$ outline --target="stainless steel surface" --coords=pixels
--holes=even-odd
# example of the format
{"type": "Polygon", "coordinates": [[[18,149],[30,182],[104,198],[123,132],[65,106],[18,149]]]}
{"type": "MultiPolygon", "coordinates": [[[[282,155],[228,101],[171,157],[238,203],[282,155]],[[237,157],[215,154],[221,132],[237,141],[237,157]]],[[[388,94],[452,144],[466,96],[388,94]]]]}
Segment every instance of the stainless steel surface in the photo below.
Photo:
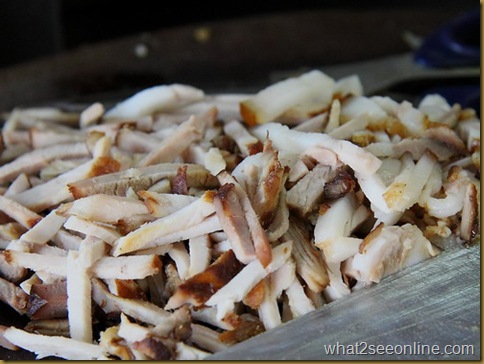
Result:
{"type": "Polygon", "coordinates": [[[436,359],[480,360],[480,245],[444,252],[430,261],[426,261],[388,277],[375,286],[355,292],[345,298],[327,305],[299,319],[292,321],[269,332],[232,347],[224,352],[209,356],[208,360],[410,360],[436,359]],[[370,348],[378,349],[377,344],[399,353],[405,349],[407,354],[394,354],[370,355],[370,348]],[[339,344],[339,352],[331,355],[325,351],[325,347],[339,344]],[[451,349],[474,352],[467,355],[444,354],[451,349]],[[347,354],[357,346],[364,352],[359,355],[347,354]],[[438,348],[442,354],[434,355],[428,351],[438,348]]]}

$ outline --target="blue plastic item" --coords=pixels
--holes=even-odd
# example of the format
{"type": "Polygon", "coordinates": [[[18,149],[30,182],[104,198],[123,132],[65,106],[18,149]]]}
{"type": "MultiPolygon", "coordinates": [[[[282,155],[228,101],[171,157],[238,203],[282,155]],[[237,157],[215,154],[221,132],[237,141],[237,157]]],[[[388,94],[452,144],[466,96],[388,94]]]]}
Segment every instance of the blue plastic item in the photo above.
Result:
{"type": "Polygon", "coordinates": [[[480,64],[480,9],[478,8],[458,17],[454,20],[440,28],[425,40],[421,46],[415,53],[415,62],[425,67],[438,68],[456,67],[477,66],[480,64]]]}

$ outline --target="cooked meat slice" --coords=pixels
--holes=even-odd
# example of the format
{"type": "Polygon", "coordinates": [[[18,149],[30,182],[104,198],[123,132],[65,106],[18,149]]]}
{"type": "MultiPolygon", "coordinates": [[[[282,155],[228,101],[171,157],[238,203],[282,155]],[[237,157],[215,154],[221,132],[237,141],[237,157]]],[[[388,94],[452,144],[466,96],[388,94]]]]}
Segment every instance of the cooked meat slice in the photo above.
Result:
{"type": "Polygon", "coordinates": [[[121,320],[118,329],[118,333],[119,337],[125,340],[130,344],[141,341],[152,335],[151,328],[139,325],[139,324],[131,322],[127,316],[122,312],[120,316],[121,320]]]}
{"type": "Polygon", "coordinates": [[[70,128],[62,129],[49,129],[33,127],[29,129],[29,134],[30,144],[33,149],[43,148],[54,145],[67,144],[72,144],[84,141],[85,137],[84,133],[78,130],[70,128]]]}
{"type": "Polygon", "coordinates": [[[198,322],[205,323],[215,328],[218,328],[224,330],[231,330],[235,329],[234,324],[231,320],[225,320],[224,318],[220,319],[217,316],[217,307],[210,307],[202,306],[202,307],[191,310],[191,314],[194,321],[198,322]]]}
{"type": "Polygon", "coordinates": [[[121,236],[119,232],[112,226],[105,224],[98,223],[72,215],[71,215],[64,224],[65,229],[77,232],[86,235],[86,236],[91,235],[102,240],[111,245],[113,245],[121,236]]]}
{"type": "Polygon", "coordinates": [[[286,177],[286,171],[280,162],[278,157],[278,153],[272,146],[270,139],[265,141],[263,152],[248,157],[235,168],[232,173],[233,178],[243,187],[250,200],[254,210],[259,217],[263,227],[267,227],[273,219],[274,215],[286,177]]]}
{"type": "Polygon", "coordinates": [[[254,286],[247,294],[242,301],[244,305],[245,305],[252,309],[257,310],[260,306],[264,299],[266,286],[264,280],[262,280],[254,286]]]}
{"type": "MultiPolygon", "coordinates": [[[[90,178],[83,180],[70,183],[68,186],[71,193],[76,199],[101,193],[113,195],[124,196],[130,188],[136,192],[146,190],[158,182],[167,178],[171,180],[176,176],[177,170],[185,164],[177,163],[162,163],[153,166],[138,168],[133,168],[116,173],[111,173],[107,175],[90,178]]],[[[193,164],[187,164],[187,182],[190,187],[198,187],[202,186],[208,188],[216,187],[218,183],[215,177],[211,175],[209,171],[202,166],[193,164]]]]}
{"type": "Polygon", "coordinates": [[[425,96],[421,100],[418,105],[418,109],[426,114],[429,119],[432,123],[441,123],[450,127],[454,127],[458,120],[461,109],[461,105],[455,104],[451,107],[443,96],[436,94],[430,94],[425,96]]]}
{"type": "Polygon", "coordinates": [[[282,292],[287,289],[296,277],[296,265],[293,260],[289,259],[286,263],[272,273],[266,278],[263,281],[265,285],[264,293],[264,297],[258,309],[258,313],[260,318],[263,323],[266,330],[269,330],[282,324],[281,314],[280,313],[278,300],[281,296],[282,292]]]}
{"type": "Polygon", "coordinates": [[[79,127],[82,129],[92,125],[96,123],[101,119],[105,112],[104,105],[98,102],[92,104],[81,112],[80,117],[79,123],[79,127]]]}
{"type": "Polygon", "coordinates": [[[43,218],[41,216],[27,208],[17,202],[6,197],[0,195],[0,210],[6,214],[26,228],[31,228],[43,218]]]}
{"type": "Polygon", "coordinates": [[[212,256],[212,243],[208,234],[205,234],[200,236],[189,239],[188,244],[190,257],[189,255],[190,263],[188,273],[189,278],[193,276],[206,270],[210,264],[212,256]]]}
{"type": "Polygon", "coordinates": [[[202,360],[206,358],[210,353],[207,352],[195,347],[189,345],[183,342],[178,341],[176,344],[176,360],[186,360],[184,361],[193,360],[202,360]]]}
{"type": "Polygon", "coordinates": [[[357,132],[365,129],[368,125],[370,120],[367,114],[361,114],[330,131],[325,131],[332,137],[338,139],[344,139],[348,140],[351,139],[352,135],[357,132]]]}
{"type": "Polygon", "coordinates": [[[311,300],[307,296],[300,282],[296,276],[290,285],[285,291],[288,298],[289,307],[290,307],[293,318],[296,318],[315,310],[315,308],[311,300]]]}
{"type": "Polygon", "coordinates": [[[318,164],[292,187],[287,192],[286,200],[288,207],[297,211],[302,216],[306,216],[317,208],[320,202],[321,203],[324,196],[325,184],[329,181],[335,178],[337,171],[333,170],[331,167],[318,164]]]}
{"type": "Polygon", "coordinates": [[[356,186],[356,181],[354,177],[344,168],[339,168],[334,178],[325,183],[323,194],[324,200],[332,200],[337,199],[342,197],[348,193],[355,190],[356,186]]]}
{"type": "Polygon", "coordinates": [[[104,357],[99,358],[99,360],[106,360],[105,357],[109,360],[117,359],[122,360],[146,360],[147,358],[144,354],[136,355],[133,349],[128,347],[127,342],[121,338],[118,334],[118,330],[119,326],[111,326],[102,331],[99,335],[99,346],[102,348],[104,357]]]}
{"type": "Polygon", "coordinates": [[[200,306],[206,302],[211,296],[231,280],[243,267],[236,257],[232,250],[223,254],[204,271],[195,275],[179,285],[174,293],[170,298],[165,309],[172,309],[177,308],[186,303],[196,306],[200,306]]]}
{"type": "Polygon", "coordinates": [[[455,131],[447,126],[441,125],[435,126],[429,128],[423,133],[422,138],[429,139],[446,148],[452,150],[453,154],[453,157],[465,155],[467,151],[467,147],[465,142],[461,139],[455,131]]]}
{"type": "Polygon", "coordinates": [[[99,279],[93,279],[92,282],[93,294],[93,298],[96,303],[107,312],[112,310],[125,313],[128,316],[145,323],[155,325],[169,325],[173,330],[173,326],[176,322],[171,318],[172,314],[153,304],[147,301],[136,299],[132,299],[122,298],[114,295],[109,292],[104,284],[99,279]]]}
{"type": "Polygon", "coordinates": [[[256,259],[255,251],[248,224],[243,211],[233,183],[226,183],[221,186],[215,195],[213,201],[216,212],[222,227],[226,234],[237,259],[243,263],[247,264],[256,259]]]}
{"type": "Polygon", "coordinates": [[[120,220],[135,215],[147,214],[148,210],[143,202],[127,197],[102,194],[97,194],[78,199],[63,208],[58,214],[71,215],[77,216],[84,219],[98,222],[114,224],[120,220]]]}
{"type": "Polygon", "coordinates": [[[133,231],[127,235],[119,238],[114,247],[113,254],[115,256],[159,245],[167,244],[183,240],[194,236],[184,237],[184,233],[187,233],[187,229],[195,227],[204,221],[204,220],[215,212],[212,192],[206,192],[204,195],[189,205],[167,216],[141,226],[139,229],[133,231]],[[178,234],[179,238],[174,237],[174,239],[167,242],[160,240],[164,237],[171,234],[178,234]]]}
{"type": "Polygon", "coordinates": [[[40,284],[33,284],[31,288],[31,300],[29,306],[29,311],[26,313],[33,319],[42,319],[65,318],[67,317],[67,287],[65,281],[58,281],[60,282],[48,284],[44,283],[40,284]]]}
{"type": "Polygon", "coordinates": [[[190,257],[187,251],[183,242],[178,242],[173,244],[172,244],[168,254],[175,263],[178,274],[181,280],[185,280],[188,276],[188,272],[190,264],[190,257]]]}
{"type": "Polygon", "coordinates": [[[67,250],[79,250],[82,239],[81,237],[62,228],[52,237],[51,241],[54,245],[62,249],[67,250]]]}
{"type": "Polygon", "coordinates": [[[159,144],[157,148],[151,151],[137,163],[139,167],[144,167],[156,164],[174,162],[179,156],[192,142],[200,140],[206,127],[214,122],[216,117],[216,109],[212,109],[201,115],[192,115],[187,121],[183,123],[172,133],[159,144]]]}
{"type": "Polygon", "coordinates": [[[66,218],[57,214],[58,210],[56,208],[50,212],[44,217],[34,226],[26,232],[19,239],[24,243],[28,244],[43,245],[50,241],[60,230],[66,220],[66,218]]]}
{"type": "Polygon", "coordinates": [[[67,307],[69,326],[70,338],[91,344],[93,338],[92,316],[91,289],[90,278],[88,272],[79,260],[79,252],[70,250],[67,256],[67,273],[66,277],[67,301],[67,307]]]}
{"type": "Polygon", "coordinates": [[[478,185],[478,183],[474,176],[468,171],[457,167],[450,169],[448,178],[443,182],[444,195],[442,198],[435,196],[428,197],[426,201],[423,204],[425,208],[429,213],[432,216],[439,218],[444,218],[456,215],[458,213],[462,210],[464,202],[464,197],[466,192],[467,186],[471,183],[478,185]]]}
{"type": "Polygon", "coordinates": [[[272,221],[266,230],[268,240],[272,243],[277,241],[287,230],[289,227],[289,221],[290,213],[289,208],[287,205],[287,193],[284,187],[281,190],[279,198],[279,202],[277,207],[272,221]]]}
{"type": "Polygon", "coordinates": [[[146,360],[153,360],[162,361],[173,360],[176,358],[175,349],[175,344],[168,340],[155,337],[148,337],[140,341],[133,343],[133,349],[134,349],[142,353],[146,356],[146,360]]]}
{"type": "Polygon", "coordinates": [[[479,210],[478,195],[479,195],[477,187],[474,184],[470,183],[467,187],[462,211],[460,229],[460,236],[464,241],[471,242],[475,238],[479,231],[479,210]]]}
{"type": "MultiPolygon", "coordinates": [[[[363,192],[365,196],[371,203],[371,208],[374,212],[376,217],[380,219],[383,217],[380,215],[389,215],[391,211],[386,202],[383,195],[387,187],[384,182],[383,178],[377,173],[369,175],[361,174],[355,171],[355,177],[357,178],[359,186],[363,192]]],[[[397,216],[395,220],[385,222],[390,225],[398,221],[399,216],[397,216]]]]}
{"type": "Polygon", "coordinates": [[[93,264],[91,268],[92,274],[97,277],[104,279],[141,279],[158,273],[162,267],[162,263],[158,256],[154,255],[134,255],[136,256],[112,257],[107,256],[100,259],[93,264]]]}
{"type": "Polygon", "coordinates": [[[18,194],[11,196],[12,199],[30,209],[37,212],[57,205],[72,198],[69,192],[68,184],[86,178],[117,172],[120,167],[120,163],[109,157],[100,157],[89,161],[79,166],[68,172],[62,174],[57,177],[18,194]]]}
{"type": "Polygon", "coordinates": [[[270,263],[271,259],[271,247],[267,235],[260,222],[260,217],[253,208],[252,203],[246,193],[237,181],[226,172],[222,172],[218,177],[221,183],[229,184],[234,186],[234,191],[238,198],[248,226],[254,247],[256,256],[260,260],[264,267],[270,263]]]}
{"type": "Polygon", "coordinates": [[[36,253],[31,253],[19,251],[11,250],[5,250],[4,253],[5,259],[11,264],[30,269],[34,271],[45,271],[62,277],[65,276],[66,269],[65,264],[65,257],[63,256],[48,255],[48,256],[36,253]]]}
{"type": "Polygon", "coordinates": [[[49,336],[57,336],[70,337],[69,327],[69,323],[67,319],[39,319],[30,321],[24,328],[25,331],[38,334],[49,336]]]}
{"type": "Polygon", "coordinates": [[[16,351],[20,349],[19,347],[13,344],[6,339],[4,338],[4,334],[7,329],[9,328],[8,326],[0,325],[0,346],[9,350],[11,350],[16,351]]]}
{"type": "Polygon", "coordinates": [[[0,300],[7,304],[21,314],[25,314],[29,308],[29,295],[27,294],[20,288],[14,284],[0,277],[0,300]]]}
{"type": "Polygon", "coordinates": [[[171,193],[173,194],[184,195],[188,195],[188,186],[186,176],[187,167],[185,164],[184,166],[179,168],[176,175],[173,179],[172,184],[172,188],[171,193]]]}
{"type": "Polygon", "coordinates": [[[160,144],[162,139],[152,133],[149,133],[124,127],[120,129],[116,134],[115,145],[120,149],[132,153],[147,153],[156,148],[160,144]]]}
{"type": "Polygon", "coordinates": [[[220,341],[220,333],[208,327],[199,324],[191,323],[192,334],[190,340],[196,345],[201,348],[209,351],[213,353],[221,351],[229,347],[230,346],[220,341]]]}
{"type": "MultiPolygon", "coordinates": [[[[161,268],[161,262],[157,256],[153,255],[134,255],[136,256],[114,257],[106,256],[101,258],[94,263],[91,268],[92,274],[97,277],[108,279],[114,278],[125,279],[141,279],[159,272],[161,268]]],[[[44,271],[61,277],[65,277],[67,273],[67,263],[66,256],[52,255],[47,255],[35,253],[29,253],[17,251],[5,251],[4,253],[8,262],[36,271],[44,271]]]]}
{"type": "Polygon", "coordinates": [[[34,150],[28,153],[23,154],[11,162],[5,164],[0,167],[0,183],[5,183],[14,180],[20,173],[32,174],[39,171],[55,159],[64,159],[85,157],[89,156],[89,151],[85,143],[73,143],[75,144],[63,145],[56,145],[34,150]]]}
{"type": "Polygon", "coordinates": [[[466,143],[467,150],[471,152],[475,152],[480,150],[480,143],[481,127],[480,129],[481,124],[480,120],[476,116],[460,121],[456,128],[456,130],[461,139],[466,143]]]}
{"type": "Polygon", "coordinates": [[[359,248],[359,252],[352,258],[345,268],[345,273],[355,278],[363,284],[368,285],[379,282],[384,277],[401,269],[437,255],[439,252],[424,236],[419,228],[414,225],[408,224],[400,226],[380,226],[371,233],[364,239],[359,248]]]}
{"type": "Polygon", "coordinates": [[[319,112],[328,107],[332,97],[334,80],[323,73],[319,71],[315,70],[297,77],[293,77],[276,83],[260,91],[255,95],[250,97],[240,103],[240,113],[244,122],[251,126],[272,121],[284,114],[289,112],[296,113],[303,120],[312,114],[319,112]]]}
{"type": "Polygon", "coordinates": [[[186,195],[179,195],[168,193],[160,193],[149,191],[139,191],[138,194],[144,201],[149,213],[153,216],[157,218],[165,217],[166,216],[177,211],[195,201],[197,197],[186,195]]]}
{"type": "Polygon", "coordinates": [[[358,249],[361,239],[350,236],[353,231],[361,222],[361,217],[357,212],[360,205],[353,193],[345,196],[325,206],[318,217],[314,231],[314,238],[315,244],[324,254],[326,262],[336,263],[340,263],[356,253],[358,249]]]}
{"type": "Polygon", "coordinates": [[[12,112],[8,114],[7,128],[17,127],[22,128],[27,128],[35,124],[40,122],[48,124],[53,127],[66,125],[67,126],[78,126],[79,114],[76,112],[64,111],[57,107],[41,106],[37,107],[15,108],[12,112]],[[13,126],[9,123],[15,124],[13,126]]]}
{"type": "Polygon", "coordinates": [[[148,88],[139,92],[119,103],[105,113],[105,118],[135,119],[142,116],[153,114],[156,112],[172,110],[176,109],[187,104],[201,100],[204,96],[204,92],[191,86],[178,84],[164,85],[148,88]]]}
{"type": "Polygon", "coordinates": [[[292,255],[295,261],[297,273],[304,281],[307,284],[308,288],[315,292],[321,292],[329,284],[329,278],[324,260],[319,250],[315,247],[314,242],[310,234],[311,228],[301,219],[293,217],[290,219],[289,228],[282,239],[286,241],[292,241],[293,243],[292,255]]]}
{"type": "Polygon", "coordinates": [[[10,282],[17,283],[24,278],[27,272],[25,268],[10,263],[2,250],[0,253],[0,278],[3,278],[10,282]]]}
{"type": "Polygon", "coordinates": [[[299,157],[304,161],[308,159],[308,157],[311,161],[314,161],[323,165],[329,166],[334,169],[342,167],[342,163],[338,158],[335,152],[334,152],[329,149],[319,146],[309,148],[299,157]]]}
{"type": "Polygon", "coordinates": [[[256,316],[249,314],[243,314],[238,317],[239,321],[235,329],[221,333],[219,337],[222,342],[231,345],[244,341],[252,337],[259,335],[265,331],[264,326],[260,320],[256,316]]]}
{"type": "Polygon", "coordinates": [[[203,160],[202,164],[209,170],[212,175],[216,176],[227,168],[227,163],[223,154],[228,152],[222,152],[219,148],[214,147],[210,147],[208,151],[203,154],[203,160]]]}
{"type": "Polygon", "coordinates": [[[4,332],[4,338],[14,345],[37,354],[37,359],[51,356],[55,356],[69,360],[91,360],[99,358],[103,355],[103,351],[101,347],[97,345],[59,336],[51,336],[29,333],[23,330],[11,327],[4,332]]]}
{"type": "Polygon", "coordinates": [[[296,182],[305,176],[310,170],[306,164],[302,159],[298,159],[292,166],[290,169],[288,176],[288,180],[291,184],[296,182]]]}
{"type": "Polygon", "coordinates": [[[218,110],[219,114],[218,118],[225,122],[240,118],[239,109],[239,103],[249,97],[249,94],[235,93],[225,93],[221,94],[217,94],[205,95],[203,99],[188,105],[184,106],[172,113],[172,115],[182,114],[186,114],[188,115],[202,112],[209,108],[216,107],[218,110]]]}
{"type": "Polygon", "coordinates": [[[329,149],[337,154],[340,161],[346,164],[356,172],[366,176],[375,173],[381,165],[381,161],[376,157],[362,148],[348,141],[335,139],[326,134],[318,133],[310,133],[293,130],[284,125],[273,123],[269,123],[252,128],[253,134],[261,141],[266,139],[268,135],[272,142],[274,147],[281,153],[294,154],[300,155],[310,148],[318,146],[329,149]]]}
{"type": "Polygon", "coordinates": [[[330,284],[324,289],[323,294],[326,301],[330,302],[344,297],[350,294],[351,291],[347,284],[343,279],[341,269],[341,263],[332,263],[327,263],[327,268],[330,284]]]}
{"type": "Polygon", "coordinates": [[[17,176],[9,186],[3,195],[3,196],[8,197],[26,190],[32,187],[28,176],[26,173],[22,173],[17,176]]]}
{"type": "Polygon", "coordinates": [[[254,146],[260,144],[260,141],[255,137],[249,133],[242,123],[237,120],[232,120],[224,125],[224,133],[230,137],[235,141],[241,152],[245,157],[252,155],[251,151],[254,149],[254,146]]]}
{"type": "Polygon", "coordinates": [[[259,260],[254,260],[243,268],[236,276],[209,298],[204,305],[217,307],[217,318],[222,319],[232,311],[236,302],[241,302],[250,290],[269,274],[281,267],[289,258],[292,250],[292,242],[285,242],[273,249],[272,254],[273,259],[265,269],[259,260]]]}
{"type": "Polygon", "coordinates": [[[323,131],[328,119],[328,113],[324,112],[308,119],[308,120],[302,122],[294,127],[292,128],[295,130],[305,132],[323,132],[323,131]]]}
{"type": "Polygon", "coordinates": [[[387,205],[391,211],[398,211],[402,212],[409,208],[413,205],[418,202],[421,192],[431,173],[436,162],[435,158],[428,153],[425,153],[415,165],[409,156],[405,154],[402,158],[402,168],[401,172],[387,188],[383,195],[387,205]]]}

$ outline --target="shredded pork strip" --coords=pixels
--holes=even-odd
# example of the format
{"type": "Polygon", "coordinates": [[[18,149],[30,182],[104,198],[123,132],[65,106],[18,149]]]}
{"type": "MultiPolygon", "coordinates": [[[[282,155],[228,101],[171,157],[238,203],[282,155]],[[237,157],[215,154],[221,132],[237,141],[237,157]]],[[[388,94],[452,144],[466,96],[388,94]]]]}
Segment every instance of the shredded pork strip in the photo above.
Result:
{"type": "Polygon", "coordinates": [[[0,345],[8,349],[33,351],[40,358],[51,356],[72,360],[197,360],[258,335],[374,284],[399,270],[436,256],[443,250],[475,243],[480,238],[480,121],[474,110],[450,104],[440,95],[427,95],[418,105],[384,96],[365,97],[358,75],[335,80],[317,69],[276,83],[253,94],[206,95],[203,90],[184,84],[158,85],[139,92],[109,108],[95,100],[82,111],[69,112],[56,108],[25,108],[6,113],[0,157],[0,300],[29,321],[23,328],[3,325],[4,312],[0,313],[0,345]]]}

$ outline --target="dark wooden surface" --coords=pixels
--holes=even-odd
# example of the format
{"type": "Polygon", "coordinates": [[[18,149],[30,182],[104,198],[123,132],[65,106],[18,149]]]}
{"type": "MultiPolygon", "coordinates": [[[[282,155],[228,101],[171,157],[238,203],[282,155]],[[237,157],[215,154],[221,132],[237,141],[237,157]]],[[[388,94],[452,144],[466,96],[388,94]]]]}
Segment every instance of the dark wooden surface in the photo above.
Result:
{"type": "Polygon", "coordinates": [[[17,106],[63,100],[73,101],[104,97],[113,93],[123,96],[135,90],[162,83],[184,82],[210,90],[223,90],[258,89],[268,84],[270,73],[291,69],[308,68],[345,62],[366,60],[408,51],[410,47],[404,39],[404,34],[426,36],[458,14],[468,10],[456,8],[455,3],[453,7],[445,6],[423,11],[418,8],[390,8],[363,10],[336,9],[275,13],[164,29],[104,42],[86,45],[55,56],[7,68],[0,69],[0,111],[5,111],[17,106]],[[136,56],[135,48],[140,45],[145,46],[149,53],[144,57],[136,56]],[[204,28],[208,37],[200,37],[200,28],[204,28]]]}

